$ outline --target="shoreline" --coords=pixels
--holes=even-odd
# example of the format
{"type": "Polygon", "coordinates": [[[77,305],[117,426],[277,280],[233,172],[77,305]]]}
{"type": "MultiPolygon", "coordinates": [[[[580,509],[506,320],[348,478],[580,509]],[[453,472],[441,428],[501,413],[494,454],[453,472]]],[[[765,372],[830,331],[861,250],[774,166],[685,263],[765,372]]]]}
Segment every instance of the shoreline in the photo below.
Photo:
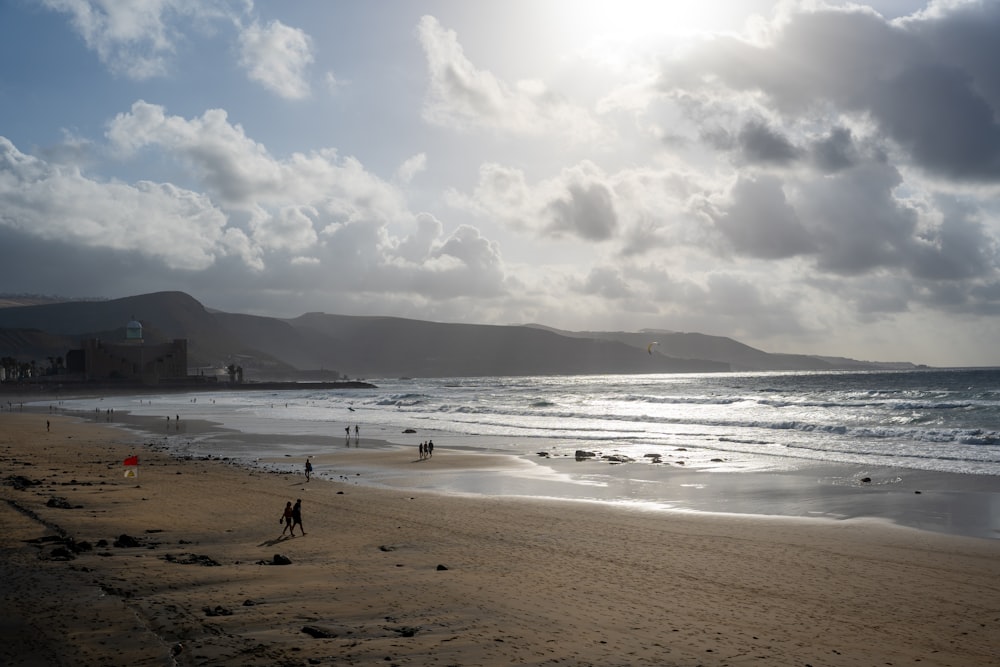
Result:
{"type": "Polygon", "coordinates": [[[0,647],[3,664],[131,664],[136,665],[421,664],[650,665],[673,666],[757,664],[919,664],[970,667],[988,664],[1000,651],[1000,623],[996,611],[1000,565],[1000,542],[917,531],[866,519],[837,522],[688,513],[662,513],[586,503],[447,495],[372,487],[241,467],[228,460],[172,457],[134,434],[57,415],[45,432],[45,415],[1,413],[0,456],[5,479],[19,475],[33,482],[21,489],[4,484],[0,512],[8,539],[0,549],[4,581],[3,634],[26,638],[0,647]],[[306,535],[282,539],[277,519],[286,499],[304,498],[306,535]],[[122,458],[139,454],[142,468],[136,481],[122,477],[122,458]],[[122,535],[135,537],[138,547],[113,546],[122,535]],[[86,542],[94,548],[73,553],[66,545],[86,542]],[[291,565],[270,565],[276,553],[290,559],[291,565]],[[53,497],[64,498],[68,507],[50,506],[53,497]],[[57,557],[59,546],[71,552],[65,561],[57,557]]]}
{"type": "Polygon", "coordinates": [[[454,496],[573,500],[659,511],[830,520],[871,519],[932,532],[1000,540],[1000,477],[994,476],[808,461],[791,470],[748,470],[635,462],[620,465],[594,459],[578,461],[568,456],[530,456],[444,444],[458,439],[448,435],[439,440],[436,458],[419,461],[414,446],[383,438],[360,438],[361,449],[339,436],[257,434],[242,432],[211,421],[190,418],[179,422],[123,411],[107,416],[57,408],[55,413],[36,405],[25,408],[24,413],[65,415],[89,423],[115,427],[159,441],[148,444],[177,455],[231,459],[253,468],[300,473],[306,456],[314,457],[315,477],[386,489],[421,491],[454,496]],[[294,454],[260,455],[276,438],[294,454]]]}

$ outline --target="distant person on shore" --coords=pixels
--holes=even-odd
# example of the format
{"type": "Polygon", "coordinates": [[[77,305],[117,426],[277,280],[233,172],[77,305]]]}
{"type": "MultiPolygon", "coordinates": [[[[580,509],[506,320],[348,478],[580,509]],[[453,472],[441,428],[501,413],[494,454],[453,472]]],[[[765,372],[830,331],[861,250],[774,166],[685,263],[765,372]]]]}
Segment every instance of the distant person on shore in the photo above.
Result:
{"type": "Polygon", "coordinates": [[[426,451],[428,458],[433,456],[433,452],[434,446],[432,441],[430,440],[429,440],[426,446],[426,451]]]}
{"type": "Polygon", "coordinates": [[[419,444],[418,448],[419,454],[419,460],[424,460],[424,456],[425,448],[423,440],[419,444]]]}
{"type": "Polygon", "coordinates": [[[346,426],[348,427],[345,427],[345,431],[347,439],[350,440],[350,426],[346,426]]]}
{"type": "Polygon", "coordinates": [[[284,527],[282,531],[282,537],[285,533],[288,530],[290,534],[293,529],[293,510],[291,501],[287,501],[282,516],[279,520],[279,523],[284,522],[284,527]]]}
{"type": "Polygon", "coordinates": [[[306,481],[309,483],[313,468],[310,460],[307,457],[305,464],[305,473],[306,481]]]}
{"type": "Polygon", "coordinates": [[[292,522],[291,533],[293,537],[295,525],[299,527],[302,535],[306,535],[302,522],[301,506],[302,500],[298,498],[292,509],[292,522]]]}
{"type": "Polygon", "coordinates": [[[359,427],[357,424],[354,427],[355,439],[356,443],[359,439],[359,427]]]}

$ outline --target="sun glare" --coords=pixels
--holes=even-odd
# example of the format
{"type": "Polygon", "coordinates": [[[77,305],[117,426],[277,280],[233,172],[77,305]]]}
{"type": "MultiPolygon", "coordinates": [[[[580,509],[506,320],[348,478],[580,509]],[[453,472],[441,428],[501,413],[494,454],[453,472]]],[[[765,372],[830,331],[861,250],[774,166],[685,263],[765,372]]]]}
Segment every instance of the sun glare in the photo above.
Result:
{"type": "Polygon", "coordinates": [[[563,15],[567,29],[599,39],[641,39],[661,35],[685,36],[710,31],[736,29],[748,10],[752,11],[762,2],[732,1],[728,2],[649,0],[618,0],[613,2],[598,0],[589,2],[573,2],[564,4],[563,15]]]}

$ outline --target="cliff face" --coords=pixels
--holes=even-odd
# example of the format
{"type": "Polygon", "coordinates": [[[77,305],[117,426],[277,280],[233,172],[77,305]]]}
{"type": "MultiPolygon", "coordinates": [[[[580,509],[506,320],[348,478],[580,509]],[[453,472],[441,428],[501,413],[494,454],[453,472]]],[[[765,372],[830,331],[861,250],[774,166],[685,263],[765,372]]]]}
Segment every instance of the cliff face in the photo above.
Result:
{"type": "Polygon", "coordinates": [[[323,370],[352,377],[445,377],[506,375],[719,372],[734,370],[814,370],[880,368],[884,365],[799,355],[769,354],[728,338],[676,332],[566,332],[540,326],[499,326],[438,323],[400,318],[352,316],[311,313],[290,320],[212,311],[182,292],[163,292],[106,301],[67,302],[0,308],[0,356],[25,360],[64,356],[86,338],[122,339],[126,322],[134,318],[143,323],[145,339],[152,343],[187,338],[189,367],[241,365],[250,379],[289,378],[298,372],[323,370]]]}

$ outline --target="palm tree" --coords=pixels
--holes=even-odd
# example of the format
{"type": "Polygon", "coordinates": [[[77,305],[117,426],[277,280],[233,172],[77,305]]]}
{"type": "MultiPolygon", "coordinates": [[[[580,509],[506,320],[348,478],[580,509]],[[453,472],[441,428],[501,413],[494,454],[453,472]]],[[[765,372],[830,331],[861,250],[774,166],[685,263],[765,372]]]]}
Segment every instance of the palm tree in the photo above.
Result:
{"type": "Polygon", "coordinates": [[[18,364],[17,360],[9,356],[0,357],[0,367],[2,367],[4,371],[4,375],[7,380],[13,380],[17,369],[18,364]]]}

